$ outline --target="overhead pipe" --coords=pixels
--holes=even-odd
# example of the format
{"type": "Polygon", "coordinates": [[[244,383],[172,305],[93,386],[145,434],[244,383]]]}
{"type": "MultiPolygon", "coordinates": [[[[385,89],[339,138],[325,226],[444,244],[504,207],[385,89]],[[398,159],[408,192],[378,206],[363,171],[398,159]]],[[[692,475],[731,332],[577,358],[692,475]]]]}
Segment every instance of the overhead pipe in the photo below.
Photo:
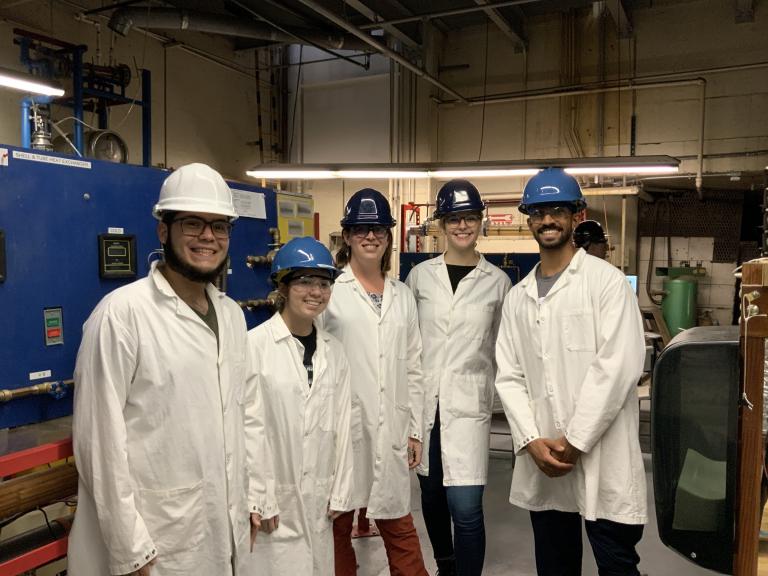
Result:
{"type": "MultiPolygon", "coordinates": [[[[686,80],[673,80],[658,82],[636,83],[631,80],[621,84],[602,86],[592,88],[593,84],[563,89],[558,88],[533,92],[514,93],[509,95],[500,95],[483,98],[473,98],[469,100],[468,105],[473,106],[555,98],[570,96],[580,96],[594,94],[674,87],[695,85],[701,87],[700,102],[700,113],[701,117],[698,144],[696,187],[700,199],[702,196],[704,135],[706,83],[704,77],[686,80]]],[[[438,105],[446,105],[455,104],[456,101],[438,101],[438,105]]]]}
{"type": "Polygon", "coordinates": [[[369,24],[365,24],[358,27],[362,30],[378,29],[388,25],[393,25],[426,21],[446,17],[462,15],[476,12],[523,5],[539,2],[542,0],[507,0],[503,1],[483,3],[476,6],[436,11],[396,19],[375,21],[369,24]]]}
{"type": "Polygon", "coordinates": [[[284,32],[268,24],[254,22],[235,17],[170,8],[154,8],[150,10],[143,8],[121,8],[112,13],[108,24],[109,28],[125,37],[132,27],[193,31],[228,36],[262,40],[280,43],[293,43],[305,39],[311,43],[334,49],[363,50],[368,46],[353,36],[326,34],[312,30],[292,30],[284,32]]]}
{"type": "Polygon", "coordinates": [[[444,91],[448,93],[462,103],[466,103],[469,101],[456,91],[444,84],[421,68],[413,64],[408,60],[375,39],[359,28],[353,25],[313,0],[299,0],[301,3],[361,40],[392,60],[444,91]]]}

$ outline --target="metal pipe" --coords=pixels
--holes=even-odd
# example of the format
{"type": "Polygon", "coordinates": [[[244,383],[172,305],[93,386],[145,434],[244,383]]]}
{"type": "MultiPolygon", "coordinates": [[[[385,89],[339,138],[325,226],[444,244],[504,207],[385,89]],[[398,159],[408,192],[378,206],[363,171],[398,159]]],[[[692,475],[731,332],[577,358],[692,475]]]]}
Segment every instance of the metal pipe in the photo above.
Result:
{"type": "Polygon", "coordinates": [[[396,19],[386,20],[381,20],[359,26],[361,30],[377,29],[389,25],[394,25],[415,22],[421,22],[434,19],[496,9],[534,3],[541,1],[539,0],[505,0],[505,1],[485,3],[481,5],[469,7],[444,10],[410,16],[396,19]]]}
{"type": "Polygon", "coordinates": [[[313,10],[338,26],[346,30],[391,59],[413,72],[422,78],[448,93],[461,102],[466,103],[467,99],[457,92],[444,84],[421,68],[415,65],[394,51],[379,42],[359,28],[352,25],[345,20],[313,0],[298,0],[304,5],[313,10]]]}
{"type": "Polygon", "coordinates": [[[702,183],[704,147],[705,118],[706,102],[706,81],[702,79],[700,95],[700,125],[698,149],[697,168],[697,173],[695,182],[696,190],[700,200],[703,200],[702,183]]]}
{"type": "Polygon", "coordinates": [[[21,104],[21,147],[27,149],[31,148],[31,139],[30,116],[30,110],[32,103],[32,98],[23,98],[21,104]]]}
{"type": "Polygon", "coordinates": [[[346,36],[326,34],[312,30],[292,30],[266,23],[260,15],[255,16],[263,22],[257,22],[242,18],[170,8],[148,8],[125,8],[114,11],[108,23],[110,29],[124,36],[133,27],[194,31],[227,36],[263,40],[279,43],[295,43],[297,39],[328,48],[361,50],[366,46],[357,39],[346,36]]]}
{"type": "MultiPolygon", "coordinates": [[[[485,104],[494,104],[555,98],[570,96],[579,96],[609,92],[617,92],[692,85],[699,85],[706,81],[702,78],[686,80],[676,80],[665,82],[643,83],[635,83],[631,81],[624,84],[610,86],[597,86],[593,88],[574,88],[564,89],[558,88],[546,91],[541,91],[522,93],[515,93],[508,95],[500,95],[484,98],[473,98],[466,102],[469,106],[477,106],[485,104]]],[[[455,105],[456,101],[437,101],[439,105],[455,105]]]]}
{"type": "Polygon", "coordinates": [[[65,536],[69,533],[75,515],[69,515],[46,522],[45,526],[40,526],[5,539],[0,543],[0,567],[5,562],[17,557],[23,554],[37,549],[65,536]]]}
{"type": "Polygon", "coordinates": [[[16,399],[32,395],[55,394],[60,390],[62,386],[73,387],[75,383],[73,379],[69,379],[60,382],[56,381],[46,382],[21,388],[0,390],[0,403],[7,402],[16,399]]]}

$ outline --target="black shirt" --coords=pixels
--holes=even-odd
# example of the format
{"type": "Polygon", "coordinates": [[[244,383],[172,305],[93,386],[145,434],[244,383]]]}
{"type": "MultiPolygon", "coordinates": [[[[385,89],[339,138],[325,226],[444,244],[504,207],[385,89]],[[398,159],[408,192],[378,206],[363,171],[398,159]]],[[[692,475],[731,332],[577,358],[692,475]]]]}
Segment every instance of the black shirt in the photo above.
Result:
{"type": "Polygon", "coordinates": [[[305,336],[301,336],[294,334],[291,335],[298,340],[303,345],[304,349],[303,363],[307,371],[309,388],[312,386],[313,380],[313,356],[317,347],[317,333],[313,324],[311,333],[305,336]]]}
{"type": "Polygon", "coordinates": [[[469,266],[463,265],[458,265],[446,264],[449,277],[453,292],[455,292],[461,280],[471,272],[476,266],[474,265],[469,266]]]}

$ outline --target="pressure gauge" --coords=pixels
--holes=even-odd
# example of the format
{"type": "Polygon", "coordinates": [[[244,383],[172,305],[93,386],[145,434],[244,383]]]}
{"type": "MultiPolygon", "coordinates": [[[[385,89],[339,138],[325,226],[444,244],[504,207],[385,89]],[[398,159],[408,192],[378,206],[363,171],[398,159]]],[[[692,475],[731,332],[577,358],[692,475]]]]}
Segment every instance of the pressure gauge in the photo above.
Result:
{"type": "Polygon", "coordinates": [[[127,163],[128,157],[128,151],[126,143],[117,133],[107,130],[92,131],[88,133],[88,156],[100,160],[104,160],[119,163],[127,163]]]}

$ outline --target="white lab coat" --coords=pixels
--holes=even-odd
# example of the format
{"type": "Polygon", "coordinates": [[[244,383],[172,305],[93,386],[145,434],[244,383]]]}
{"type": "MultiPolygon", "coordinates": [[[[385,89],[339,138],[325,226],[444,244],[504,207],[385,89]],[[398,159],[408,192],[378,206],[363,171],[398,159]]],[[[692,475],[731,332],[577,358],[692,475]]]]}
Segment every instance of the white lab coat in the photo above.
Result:
{"type": "Polygon", "coordinates": [[[350,424],[351,406],[349,366],[340,342],[323,330],[317,330],[317,348],[313,357],[313,382],[310,389],[306,369],[303,364],[304,347],[291,334],[279,313],[249,332],[248,336],[251,367],[248,378],[255,380],[257,402],[246,408],[249,421],[257,420],[262,413],[269,450],[263,454],[259,445],[248,442],[249,468],[252,472],[249,500],[250,508],[268,518],[279,512],[279,528],[270,534],[259,533],[247,575],[280,575],[333,576],[334,566],[332,522],[327,515],[328,509],[348,511],[351,497],[353,462],[350,424]]]}
{"type": "Polygon", "coordinates": [[[638,400],[636,388],[644,364],[644,339],[642,322],[636,298],[623,274],[609,263],[579,250],[541,303],[538,298],[535,269],[509,292],[504,305],[496,352],[498,367],[496,386],[510,424],[517,459],[514,468],[510,498],[511,503],[530,510],[556,510],[580,513],[586,520],[605,519],[627,524],[641,524],[647,521],[645,474],[638,436],[638,400]],[[563,477],[549,478],[542,473],[524,448],[531,440],[541,437],[555,438],[566,435],[571,444],[583,452],[573,470],[563,477]]]}
{"type": "Polygon", "coordinates": [[[336,281],[328,307],[320,318],[324,328],[342,342],[350,364],[352,393],[352,434],[354,458],[354,489],[350,509],[366,507],[368,516],[374,519],[391,519],[400,518],[410,513],[410,483],[407,456],[407,441],[409,437],[422,440],[423,386],[421,366],[421,344],[415,299],[406,285],[393,278],[386,278],[381,315],[348,265],[336,281]]]}
{"type": "Polygon", "coordinates": [[[244,437],[244,404],[246,400],[246,326],[242,311],[237,304],[209,284],[206,289],[216,311],[220,341],[218,352],[215,334],[177,294],[154,263],[149,276],[107,294],[87,320],[75,370],[74,449],[79,475],[78,507],[69,541],[69,573],[73,576],[100,576],[130,573],[156,556],[151,576],[207,576],[232,574],[232,566],[248,553],[249,525],[244,437]]]}
{"type": "Polygon", "coordinates": [[[444,486],[483,485],[487,482],[488,457],[495,372],[495,344],[503,301],[511,285],[508,276],[481,255],[477,267],[459,282],[454,294],[444,256],[440,256],[421,263],[411,270],[406,280],[417,301],[423,348],[422,363],[424,374],[424,457],[416,472],[428,476],[429,441],[439,399],[443,482],[444,486]]]}

